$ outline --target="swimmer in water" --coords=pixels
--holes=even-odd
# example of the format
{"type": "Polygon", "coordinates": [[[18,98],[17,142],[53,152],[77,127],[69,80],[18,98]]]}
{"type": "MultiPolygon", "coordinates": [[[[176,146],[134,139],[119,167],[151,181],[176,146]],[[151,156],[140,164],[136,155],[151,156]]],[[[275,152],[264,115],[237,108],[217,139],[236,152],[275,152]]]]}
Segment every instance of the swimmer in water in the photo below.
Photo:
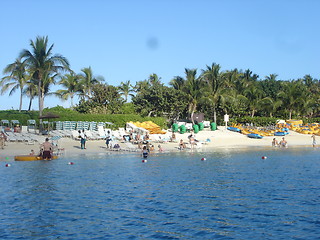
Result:
{"type": "Polygon", "coordinates": [[[148,156],[149,152],[150,151],[148,151],[146,146],[144,146],[142,151],[142,155],[145,160],[148,156]]]}

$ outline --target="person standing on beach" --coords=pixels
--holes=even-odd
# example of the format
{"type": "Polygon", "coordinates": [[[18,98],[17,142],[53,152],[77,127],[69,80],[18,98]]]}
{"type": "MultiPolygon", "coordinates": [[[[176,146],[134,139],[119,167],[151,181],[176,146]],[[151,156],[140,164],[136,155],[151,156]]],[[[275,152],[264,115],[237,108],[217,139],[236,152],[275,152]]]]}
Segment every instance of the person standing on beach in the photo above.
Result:
{"type": "Polygon", "coordinates": [[[107,136],[106,141],[107,149],[109,149],[109,143],[110,145],[110,149],[111,147],[111,143],[110,143],[112,139],[111,138],[110,136],[107,136]]]}
{"type": "Polygon", "coordinates": [[[313,147],[316,147],[317,142],[316,144],[316,138],[315,134],[312,134],[311,139],[312,137],[312,143],[313,147]]]}
{"type": "Polygon", "coordinates": [[[81,149],[86,149],[86,141],[87,137],[84,131],[84,128],[81,132],[79,129],[79,134],[81,146],[81,149]]]}
{"type": "Polygon", "coordinates": [[[83,149],[87,149],[86,148],[87,134],[86,136],[84,129],[82,130],[83,138],[83,149]]]}
{"type": "Polygon", "coordinates": [[[46,138],[44,143],[41,145],[42,157],[45,160],[51,160],[52,158],[52,153],[53,149],[52,145],[49,141],[49,138],[46,138]]]}

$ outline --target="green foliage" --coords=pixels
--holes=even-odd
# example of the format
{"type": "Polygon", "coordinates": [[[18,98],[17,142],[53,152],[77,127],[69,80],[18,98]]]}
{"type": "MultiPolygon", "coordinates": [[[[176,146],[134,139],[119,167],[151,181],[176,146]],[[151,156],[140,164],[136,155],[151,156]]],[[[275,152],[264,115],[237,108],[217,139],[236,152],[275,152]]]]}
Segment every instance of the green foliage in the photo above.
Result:
{"type": "Polygon", "coordinates": [[[0,120],[20,120],[18,121],[22,124],[20,125],[27,125],[27,120],[32,119],[38,120],[39,115],[38,111],[23,111],[19,112],[18,110],[3,110],[5,111],[0,111],[0,120]]]}
{"type": "Polygon", "coordinates": [[[122,100],[120,95],[118,92],[117,88],[111,85],[110,85],[98,83],[94,84],[92,88],[92,94],[94,95],[87,100],[82,99],[79,104],[79,105],[75,107],[75,110],[81,113],[91,113],[95,114],[102,113],[107,114],[119,113],[120,108],[123,104],[123,100],[122,100]]]}
{"type": "MultiPolygon", "coordinates": [[[[135,114],[82,114],[77,112],[70,109],[65,109],[59,105],[58,107],[50,108],[45,109],[44,113],[49,112],[59,115],[61,117],[49,121],[84,121],[107,122],[111,122],[115,124],[111,127],[114,129],[121,127],[125,127],[126,123],[130,121],[141,121],[139,122],[148,121],[152,121],[160,126],[165,129],[168,127],[166,119],[162,117],[143,117],[139,115],[135,114]]],[[[0,111],[0,120],[19,120],[22,125],[27,125],[27,120],[32,119],[36,120],[37,124],[39,124],[39,111],[33,111],[30,112],[26,111],[22,111],[20,112],[16,110],[8,110],[4,111],[0,111]]]]}
{"type": "Polygon", "coordinates": [[[139,91],[137,95],[132,98],[132,100],[137,112],[144,116],[150,115],[155,116],[165,116],[170,119],[175,119],[180,116],[184,116],[188,103],[188,99],[185,93],[179,90],[178,90],[164,86],[158,83],[158,84],[144,86],[144,88],[139,91]]]}
{"type": "Polygon", "coordinates": [[[124,103],[121,107],[120,109],[120,113],[123,114],[134,114],[136,113],[135,106],[133,103],[124,103]]]}

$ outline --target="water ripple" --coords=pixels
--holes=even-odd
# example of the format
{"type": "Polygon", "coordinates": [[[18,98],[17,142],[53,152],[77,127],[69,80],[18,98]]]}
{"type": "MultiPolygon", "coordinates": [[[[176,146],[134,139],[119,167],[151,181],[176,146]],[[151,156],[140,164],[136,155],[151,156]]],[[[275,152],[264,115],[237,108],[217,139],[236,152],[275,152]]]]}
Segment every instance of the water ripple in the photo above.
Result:
{"type": "Polygon", "coordinates": [[[261,153],[256,151],[242,151],[235,150],[207,153],[207,162],[199,161],[204,153],[159,154],[151,157],[147,164],[141,164],[141,159],[134,155],[119,155],[116,162],[111,155],[86,158],[85,156],[75,159],[61,159],[49,162],[14,162],[11,168],[0,168],[0,180],[3,184],[1,189],[0,200],[2,207],[0,214],[0,239],[158,239],[298,239],[316,239],[320,234],[320,182],[318,152],[301,150],[264,152],[268,157],[268,161],[261,161],[261,153]],[[76,162],[74,166],[66,165],[70,160],[76,162]]]}

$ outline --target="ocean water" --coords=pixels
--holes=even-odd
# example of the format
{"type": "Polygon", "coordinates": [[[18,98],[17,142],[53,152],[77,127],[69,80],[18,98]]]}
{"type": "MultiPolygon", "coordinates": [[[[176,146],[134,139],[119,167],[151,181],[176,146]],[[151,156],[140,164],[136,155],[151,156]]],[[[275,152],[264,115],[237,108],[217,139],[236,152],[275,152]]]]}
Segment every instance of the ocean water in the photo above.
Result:
{"type": "Polygon", "coordinates": [[[120,154],[72,157],[64,157],[54,161],[10,162],[11,167],[5,167],[5,162],[0,162],[0,179],[1,183],[0,198],[1,207],[0,214],[0,239],[143,239],[287,239],[320,239],[320,149],[258,149],[249,150],[223,150],[207,153],[190,152],[153,154],[148,158],[148,162],[144,163],[139,155],[120,154]],[[71,160],[75,165],[67,165],[71,160]],[[204,156],[207,161],[201,161],[204,156]]]}

